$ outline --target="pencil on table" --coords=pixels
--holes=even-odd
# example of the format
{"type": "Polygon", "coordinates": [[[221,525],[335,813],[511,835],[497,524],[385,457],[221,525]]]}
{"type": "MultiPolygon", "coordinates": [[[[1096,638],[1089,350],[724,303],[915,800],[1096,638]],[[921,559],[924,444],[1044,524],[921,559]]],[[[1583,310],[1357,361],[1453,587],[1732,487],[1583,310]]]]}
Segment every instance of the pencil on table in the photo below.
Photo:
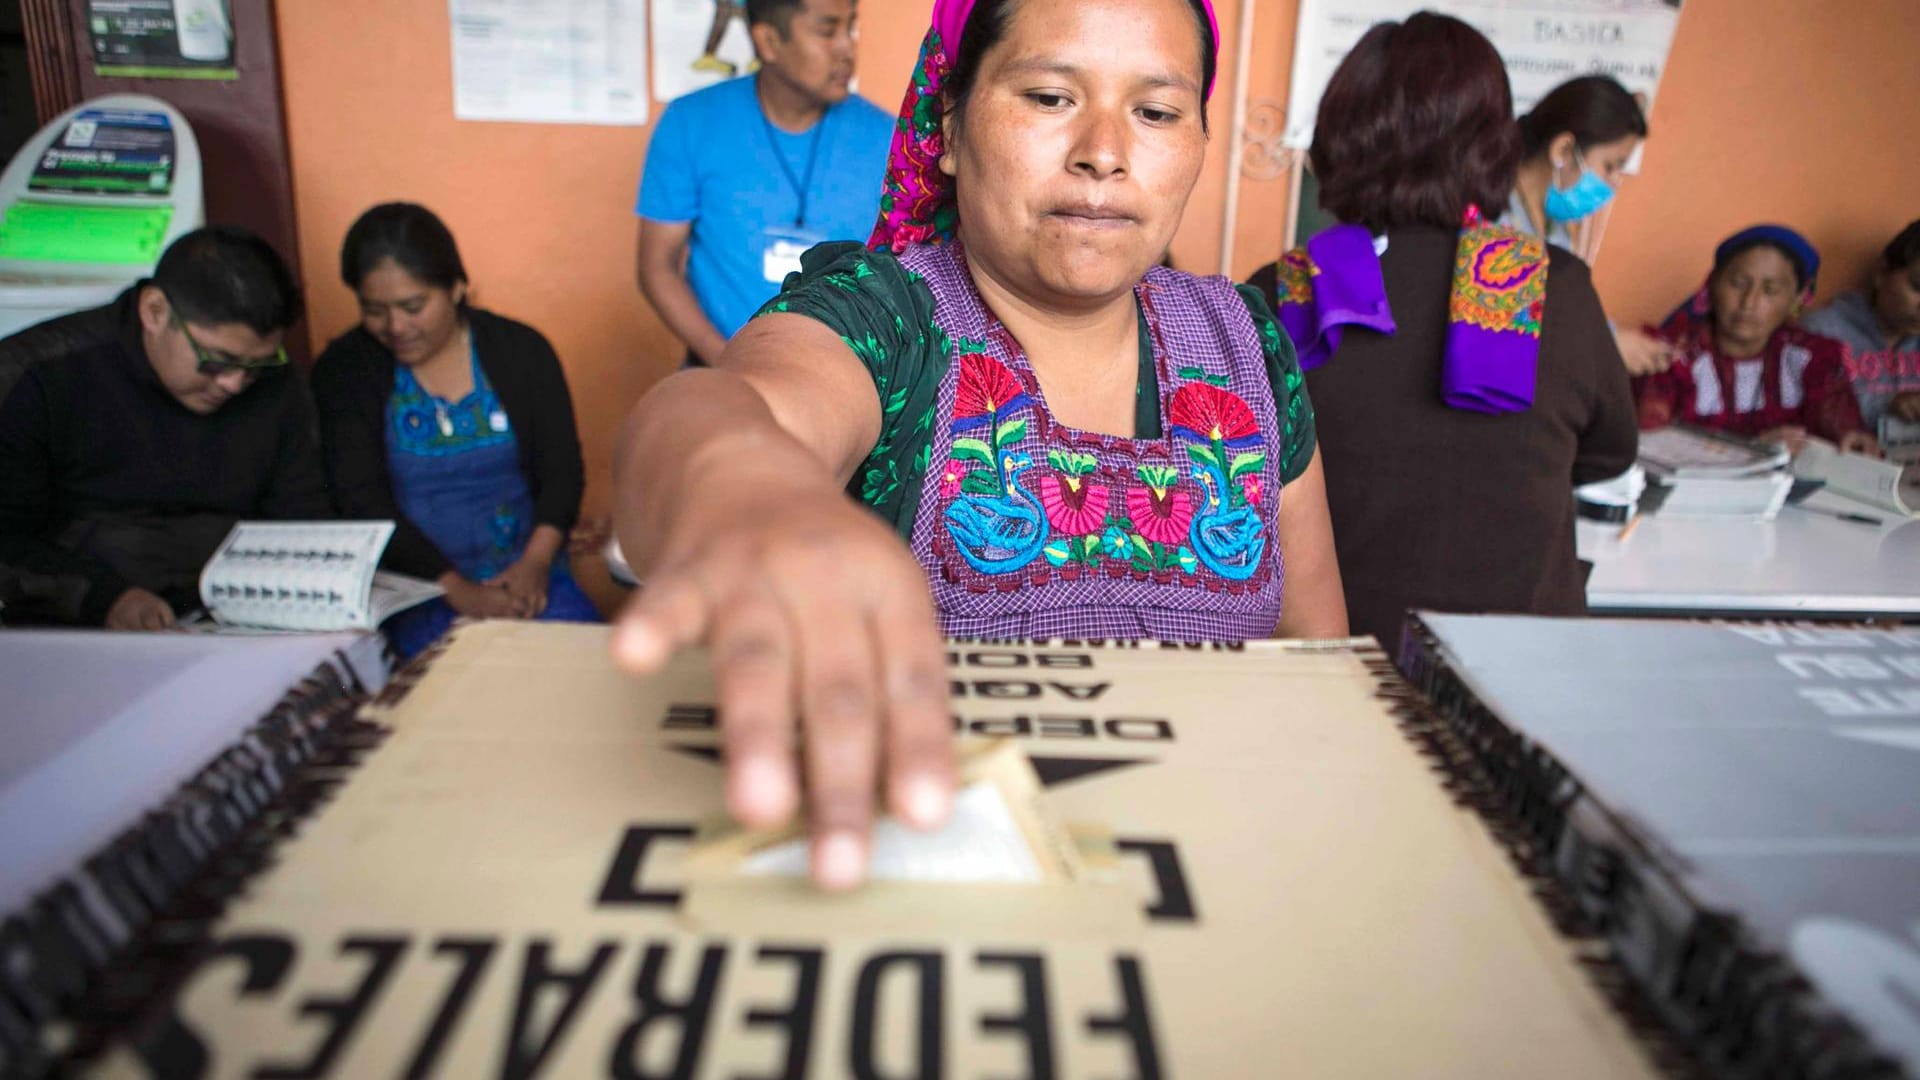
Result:
{"type": "Polygon", "coordinates": [[[1640,512],[1636,511],[1628,520],[1621,530],[1617,537],[1617,542],[1623,542],[1628,539],[1638,526],[1643,516],[1640,512]]]}

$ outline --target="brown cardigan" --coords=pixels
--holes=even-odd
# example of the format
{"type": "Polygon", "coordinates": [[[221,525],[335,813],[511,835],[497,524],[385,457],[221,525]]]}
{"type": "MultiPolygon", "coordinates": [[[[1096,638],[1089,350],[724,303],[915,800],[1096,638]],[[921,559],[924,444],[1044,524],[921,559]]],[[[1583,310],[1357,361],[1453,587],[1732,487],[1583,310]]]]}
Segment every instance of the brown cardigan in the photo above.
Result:
{"type": "MultiPolygon", "coordinates": [[[[1352,627],[1397,653],[1406,610],[1567,615],[1585,613],[1584,572],[1575,554],[1573,486],[1617,475],[1634,463],[1638,435],[1629,381],[1585,265],[1566,251],[1552,247],[1535,404],[1526,412],[1492,417],[1448,408],[1440,400],[1440,368],[1456,239],[1450,230],[1411,228],[1392,232],[1381,265],[1398,332],[1392,337],[1348,327],[1334,356],[1306,377],[1316,416],[1338,558],[1352,627]]],[[[1271,265],[1252,280],[1272,300],[1274,280],[1271,265]]]]}

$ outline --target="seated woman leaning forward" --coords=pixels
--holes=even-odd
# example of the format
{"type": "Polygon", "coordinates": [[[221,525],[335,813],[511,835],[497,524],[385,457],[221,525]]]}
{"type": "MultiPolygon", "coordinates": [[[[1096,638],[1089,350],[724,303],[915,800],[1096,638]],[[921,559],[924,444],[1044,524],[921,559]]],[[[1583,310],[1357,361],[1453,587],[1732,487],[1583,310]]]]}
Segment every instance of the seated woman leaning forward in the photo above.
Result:
{"type": "Polygon", "coordinates": [[[1866,430],[1844,366],[1840,343],[1800,328],[1796,319],[1813,292],[1820,259],[1812,246],[1793,229],[1762,224],[1733,235],[1716,248],[1714,268],[1702,290],[1670,315],[1656,332],[1679,349],[1679,358],[1667,371],[1634,379],[1640,427],[1647,430],[1682,421],[1783,443],[1796,453],[1810,434],[1833,442],[1849,452],[1876,453],[1878,444],[1866,430]]]}
{"type": "Polygon", "coordinates": [[[615,638],[616,657],[646,671],[676,646],[711,645],[728,739],[731,810],[750,824],[782,819],[796,808],[794,706],[804,724],[816,880],[834,886],[859,880],[879,759],[891,806],[907,820],[928,825],[943,818],[952,778],[941,635],[1206,640],[1341,635],[1347,631],[1309,405],[1291,349],[1256,293],[1158,267],[1202,165],[1218,35],[1206,0],[938,0],[896,134],[880,222],[869,245],[822,245],[780,296],[732,342],[717,369],[672,376],[635,408],[617,466],[617,526],[648,582],[615,638]]]}
{"type": "Polygon", "coordinates": [[[469,306],[467,274],[452,235],[437,217],[421,206],[397,203],[371,208],[351,227],[342,250],[342,277],[358,296],[362,324],[331,342],[312,374],[328,476],[337,509],[345,517],[394,520],[397,528],[382,563],[386,568],[436,581],[446,589],[445,599],[401,613],[383,627],[398,652],[410,656],[441,636],[455,615],[597,622],[599,614],[572,577],[563,551],[583,490],[583,468],[571,401],[559,360],[544,337],[528,326],[469,306]]]}
{"type": "Polygon", "coordinates": [[[1504,63],[1490,41],[1463,21],[1429,12],[1370,28],[1337,69],[1322,98],[1310,153],[1324,207],[1342,221],[1257,275],[1296,345],[1316,406],[1341,572],[1352,626],[1397,651],[1407,609],[1584,615],[1584,576],[1576,556],[1572,488],[1626,471],[1637,451],[1631,391],[1584,264],[1566,250],[1488,220],[1483,211],[1505,197],[1521,154],[1504,63]]]}

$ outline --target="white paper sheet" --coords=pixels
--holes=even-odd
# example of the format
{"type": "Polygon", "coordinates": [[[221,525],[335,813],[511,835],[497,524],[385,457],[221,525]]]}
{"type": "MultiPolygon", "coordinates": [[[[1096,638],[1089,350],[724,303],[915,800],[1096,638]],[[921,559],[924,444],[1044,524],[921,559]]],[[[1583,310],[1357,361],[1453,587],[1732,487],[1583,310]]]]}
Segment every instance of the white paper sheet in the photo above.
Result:
{"type": "Polygon", "coordinates": [[[646,9],[644,0],[450,0],[455,115],[458,120],[641,126],[649,119],[646,9]]]}
{"type": "MultiPolygon", "coordinates": [[[[889,818],[880,820],[873,830],[869,874],[874,880],[1030,884],[1042,882],[1042,871],[1001,792],[989,782],[969,785],[956,796],[953,813],[946,827],[934,833],[918,833],[889,818]]],[[[805,876],[810,866],[808,843],[803,840],[777,845],[746,859],[741,872],[750,875],[805,876]]]]}
{"type": "Polygon", "coordinates": [[[236,525],[202,571],[199,590],[202,603],[221,624],[299,631],[371,629],[379,623],[371,598],[379,559],[395,529],[392,521],[357,521],[349,522],[242,522],[236,525]]]}
{"type": "Polygon", "coordinates": [[[1516,116],[1524,113],[1553,87],[1576,76],[1599,73],[1612,75],[1630,90],[1656,96],[1680,15],[1682,0],[1302,0],[1296,33],[1292,85],[1287,107],[1285,146],[1303,150],[1310,144],[1321,97],[1335,69],[1367,29],[1380,21],[1403,20],[1418,10],[1429,9],[1463,19],[1488,36],[1506,61],[1512,86],[1516,116]]]}

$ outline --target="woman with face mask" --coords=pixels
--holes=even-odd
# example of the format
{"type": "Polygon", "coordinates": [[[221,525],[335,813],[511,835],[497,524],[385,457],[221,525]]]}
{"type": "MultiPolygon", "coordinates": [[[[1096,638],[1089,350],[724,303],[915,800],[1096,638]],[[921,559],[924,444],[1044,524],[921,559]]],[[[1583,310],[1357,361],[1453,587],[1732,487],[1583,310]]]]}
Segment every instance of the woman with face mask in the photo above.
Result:
{"type": "Polygon", "coordinates": [[[843,888],[860,880],[876,790],[902,820],[929,827],[945,817],[951,793],[951,723],[941,633],[970,637],[1213,640],[1345,634],[1347,626],[1308,400],[1293,351],[1257,292],[1159,267],[1202,169],[1219,38],[1210,0],[938,0],[896,131],[878,225],[868,242],[816,246],[779,296],[731,342],[715,368],[672,375],[635,407],[616,466],[617,527],[646,584],[613,638],[616,660],[644,673],[680,646],[706,644],[716,673],[733,813],[749,825],[775,824],[798,810],[804,774],[816,881],[843,888]]]}
{"type": "MultiPolygon", "coordinates": [[[[1513,191],[1500,221],[1585,257],[1584,247],[1575,243],[1569,225],[1587,220],[1613,200],[1626,166],[1648,135],[1649,127],[1639,100],[1609,76],[1584,76],[1561,84],[1540,100],[1532,110],[1518,121],[1524,156],[1517,171],[1513,191]]],[[[1639,375],[1662,371],[1674,359],[1670,348],[1656,338],[1637,330],[1615,328],[1615,340],[1629,373],[1639,375]]]]}
{"type": "Polygon", "coordinates": [[[1590,217],[1613,199],[1625,166],[1647,136],[1649,129],[1639,102],[1620,84],[1608,76],[1586,76],[1566,82],[1552,90],[1518,121],[1524,154],[1502,222],[1579,254],[1567,226],[1590,217]]]}

